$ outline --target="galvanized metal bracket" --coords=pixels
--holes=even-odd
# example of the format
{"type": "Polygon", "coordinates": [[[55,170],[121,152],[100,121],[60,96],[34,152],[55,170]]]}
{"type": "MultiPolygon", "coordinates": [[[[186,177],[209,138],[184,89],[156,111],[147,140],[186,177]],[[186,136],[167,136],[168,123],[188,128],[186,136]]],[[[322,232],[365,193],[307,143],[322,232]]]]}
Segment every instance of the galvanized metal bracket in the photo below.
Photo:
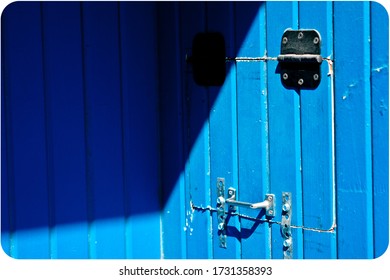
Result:
{"type": "Polygon", "coordinates": [[[321,75],[320,66],[323,60],[322,56],[320,55],[321,37],[317,30],[294,30],[288,29],[283,33],[281,44],[281,53],[278,57],[280,74],[282,84],[287,88],[309,89],[313,89],[317,88],[321,80],[321,75]]]}
{"type": "Polygon", "coordinates": [[[226,228],[225,204],[225,200],[224,196],[225,190],[225,179],[223,178],[217,178],[217,212],[218,226],[219,246],[222,248],[227,248],[227,244],[226,241],[227,237],[226,228]]]}
{"type": "Polygon", "coordinates": [[[281,232],[282,236],[284,240],[283,241],[283,251],[284,259],[291,259],[293,255],[293,240],[291,230],[291,223],[292,205],[291,203],[292,201],[290,192],[283,192],[282,195],[282,211],[281,232]]]}

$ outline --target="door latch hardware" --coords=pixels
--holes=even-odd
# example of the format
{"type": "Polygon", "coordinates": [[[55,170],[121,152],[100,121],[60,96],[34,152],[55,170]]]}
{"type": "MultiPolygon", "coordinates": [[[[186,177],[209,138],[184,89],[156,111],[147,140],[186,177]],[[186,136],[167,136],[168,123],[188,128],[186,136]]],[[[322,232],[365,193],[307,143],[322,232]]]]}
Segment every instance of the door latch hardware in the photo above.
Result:
{"type": "Polygon", "coordinates": [[[321,75],[320,66],[323,60],[322,56],[320,55],[321,49],[321,36],[317,30],[294,30],[288,29],[283,33],[281,44],[281,53],[278,57],[279,66],[282,84],[287,88],[312,89],[317,88],[321,80],[321,75]]]}
{"type": "Polygon", "coordinates": [[[225,202],[229,205],[229,211],[235,211],[237,206],[238,207],[244,207],[254,209],[263,209],[263,207],[266,211],[266,216],[272,219],[275,215],[274,206],[274,200],[275,198],[273,194],[266,194],[265,196],[265,200],[261,202],[254,203],[244,202],[236,200],[236,189],[232,188],[228,188],[228,197],[225,202]]]}
{"type": "Polygon", "coordinates": [[[293,254],[293,240],[291,230],[291,221],[292,207],[291,201],[292,201],[290,192],[283,192],[282,195],[282,211],[281,232],[282,236],[284,240],[283,241],[283,251],[284,259],[291,259],[293,254]]]}
{"type": "Polygon", "coordinates": [[[226,62],[232,61],[239,62],[253,62],[274,60],[278,60],[282,84],[287,88],[292,88],[315,89],[319,84],[321,79],[320,66],[323,60],[320,54],[321,37],[318,31],[314,30],[294,30],[288,29],[283,33],[281,44],[281,54],[277,57],[226,57],[225,41],[223,35],[218,32],[201,32],[196,34],[192,43],[192,55],[186,55],[186,62],[192,65],[192,73],[195,83],[201,86],[222,86],[226,77],[226,62]]]}
{"type": "Polygon", "coordinates": [[[243,207],[247,207],[253,209],[265,209],[267,218],[272,219],[275,215],[274,206],[275,208],[275,196],[272,194],[267,194],[264,201],[256,203],[251,203],[239,201],[236,200],[236,189],[232,188],[228,189],[227,197],[225,197],[225,179],[218,176],[217,181],[217,205],[216,209],[218,226],[219,246],[222,248],[227,248],[227,218],[225,206],[229,205],[228,212],[234,212],[238,206],[243,207]]]}

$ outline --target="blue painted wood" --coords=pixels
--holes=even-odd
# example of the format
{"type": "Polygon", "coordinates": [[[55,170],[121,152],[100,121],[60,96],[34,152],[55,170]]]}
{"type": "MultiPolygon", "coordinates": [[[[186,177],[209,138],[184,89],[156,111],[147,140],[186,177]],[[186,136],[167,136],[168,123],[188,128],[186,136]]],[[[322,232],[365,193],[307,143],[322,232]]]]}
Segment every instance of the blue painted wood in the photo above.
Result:
{"type": "MultiPolygon", "coordinates": [[[[211,206],[215,208],[217,199],[217,178],[221,177],[225,178],[225,192],[227,193],[228,186],[238,188],[237,138],[236,89],[236,66],[232,63],[226,65],[227,73],[226,81],[222,87],[211,87],[208,89],[210,112],[209,120],[210,124],[210,166],[211,174],[210,178],[211,206]]],[[[238,21],[235,17],[235,5],[232,3],[207,3],[207,31],[220,31],[223,35],[225,40],[227,56],[236,54],[235,43],[234,23],[238,21]]],[[[237,217],[230,217],[227,230],[227,248],[220,248],[220,242],[219,237],[216,233],[218,232],[218,222],[217,215],[214,213],[212,223],[213,257],[218,259],[235,258],[241,258],[240,229],[240,225],[237,217]]]]}
{"type": "Polygon", "coordinates": [[[66,4],[42,3],[43,60],[45,73],[45,102],[47,134],[48,171],[50,192],[50,207],[53,213],[50,221],[51,229],[50,244],[52,258],[70,258],[75,255],[85,259],[88,255],[88,233],[86,195],[85,146],[79,144],[85,142],[85,129],[83,120],[84,116],[83,95],[83,77],[81,61],[82,57],[80,19],[80,6],[77,2],[70,5],[66,4]]]}
{"type": "Polygon", "coordinates": [[[49,216],[48,197],[46,145],[45,102],[43,79],[44,70],[42,66],[42,47],[41,18],[40,3],[14,3],[6,7],[2,17],[2,35],[8,39],[3,41],[2,48],[6,64],[3,75],[6,79],[4,86],[5,103],[7,112],[7,139],[13,143],[7,146],[7,152],[9,167],[8,176],[10,184],[8,188],[10,198],[9,203],[12,207],[9,214],[12,219],[12,227],[11,256],[17,258],[50,258],[49,229],[49,216]]]}
{"type": "Polygon", "coordinates": [[[186,214],[185,207],[182,207],[186,204],[185,195],[185,184],[183,171],[185,162],[184,154],[183,107],[183,97],[182,90],[184,74],[181,70],[182,61],[181,59],[185,54],[181,51],[180,38],[180,23],[179,19],[180,11],[179,3],[158,3],[159,24],[158,31],[158,39],[162,44],[159,49],[158,56],[159,69],[160,93],[159,99],[160,105],[160,128],[161,150],[161,181],[163,206],[161,215],[162,217],[162,257],[167,259],[178,258],[186,258],[186,232],[184,231],[186,214]],[[175,246],[173,246],[168,240],[175,240],[175,246]],[[172,84],[172,80],[179,81],[172,84]]]}
{"type": "MultiPolygon", "coordinates": [[[[239,186],[238,199],[247,202],[259,202],[264,200],[265,193],[269,193],[269,163],[268,120],[268,95],[266,79],[267,63],[263,62],[250,63],[244,62],[237,62],[237,118],[238,142],[239,186]]],[[[265,3],[252,2],[243,4],[236,4],[236,25],[237,41],[241,43],[238,52],[238,56],[245,57],[260,57],[266,55],[266,12],[265,3]],[[247,16],[250,11],[253,15],[247,16]]],[[[242,246],[242,258],[271,258],[271,230],[267,223],[245,219],[241,219],[241,230],[240,234],[242,246]]],[[[254,210],[240,207],[239,212],[244,215],[265,219],[265,210],[254,210]]]]}
{"type": "MultiPolygon", "coordinates": [[[[328,64],[325,60],[321,65],[322,79],[320,85],[316,90],[301,90],[301,97],[302,170],[303,202],[303,225],[307,228],[327,230],[332,228],[335,222],[335,202],[334,198],[335,190],[333,147],[334,138],[333,127],[333,91],[332,76],[328,74],[330,70],[328,64]]],[[[304,29],[316,29],[321,35],[321,56],[333,59],[333,2],[300,2],[299,7],[299,28],[304,29]],[[313,16],[312,11],[316,11],[316,17],[313,16]]],[[[304,257],[326,259],[336,257],[336,234],[304,230],[304,257]]]]}
{"type": "Polygon", "coordinates": [[[371,124],[370,69],[370,13],[369,2],[356,2],[352,3],[342,2],[335,2],[334,6],[335,78],[336,150],[337,207],[338,243],[338,258],[373,258],[373,231],[372,154],[371,124]],[[345,30],[349,30],[347,37],[345,30]],[[355,27],[350,29],[351,24],[355,27]]]}
{"type": "Polygon", "coordinates": [[[83,36],[85,113],[87,156],[87,180],[88,202],[89,239],[89,258],[125,258],[125,241],[123,233],[125,233],[123,179],[122,134],[121,109],[121,80],[118,25],[118,3],[91,3],[82,3],[83,36]]]}
{"type": "MultiPolygon", "coordinates": [[[[186,74],[183,78],[184,82],[182,90],[185,97],[184,111],[185,117],[185,152],[186,156],[185,173],[186,195],[185,205],[181,205],[186,208],[185,228],[187,239],[187,258],[206,258],[210,256],[211,247],[210,217],[200,212],[194,212],[191,206],[191,203],[198,206],[205,206],[210,205],[210,171],[209,138],[209,124],[208,120],[209,104],[207,90],[203,87],[196,85],[188,68],[191,67],[182,59],[182,68],[186,74]]],[[[199,2],[193,2],[189,3],[181,3],[180,8],[180,22],[187,27],[180,30],[181,46],[183,51],[189,51],[192,47],[192,41],[196,33],[204,31],[206,27],[205,3],[199,2]]]]}
{"type": "MultiPolygon", "coordinates": [[[[157,38],[153,36],[145,36],[145,34],[156,34],[155,6],[147,3],[120,3],[119,9],[120,37],[120,54],[121,100],[114,105],[122,109],[121,119],[122,123],[118,137],[122,137],[123,177],[126,213],[126,258],[160,258],[160,200],[159,161],[158,112],[156,108],[158,107],[158,80],[156,63],[157,59],[157,38]],[[145,53],[141,56],[134,54],[138,53],[145,53]],[[144,241],[140,243],[140,235],[144,241]]],[[[118,190],[118,196],[122,195],[118,190]]]]}
{"type": "MultiPolygon", "coordinates": [[[[9,165],[11,165],[9,151],[8,146],[10,141],[9,140],[6,133],[1,133],[1,194],[0,192],[1,198],[1,246],[3,250],[7,255],[11,256],[12,228],[11,221],[12,223],[12,219],[9,214],[12,213],[11,207],[9,203],[10,199],[9,186],[11,185],[8,174],[9,170],[9,165]]],[[[3,130],[9,131],[6,127],[10,124],[6,120],[8,117],[6,113],[7,112],[6,107],[7,108],[5,95],[4,87],[4,83],[1,83],[2,94],[1,97],[1,126],[3,130]]]]}
{"type": "MultiPolygon", "coordinates": [[[[293,192],[293,216],[294,258],[369,258],[381,256],[388,243],[388,195],[388,45],[381,41],[387,39],[388,25],[385,11],[378,4],[329,2],[204,3],[17,3],[9,5],[3,15],[2,77],[2,247],[12,257],[23,258],[283,258],[282,241],[279,224],[257,224],[244,218],[232,217],[229,222],[228,250],[219,248],[215,212],[194,210],[191,205],[214,208],[216,199],[216,177],[226,177],[226,187],[237,187],[239,200],[259,201],[266,192],[275,193],[277,201],[275,222],[281,220],[281,195],[283,191],[293,192]],[[332,144],[332,90],[327,63],[322,64],[323,78],[318,90],[297,92],[283,89],[275,62],[229,63],[226,83],[220,88],[203,88],[194,84],[191,71],[184,58],[189,53],[194,35],[202,31],[221,31],[225,36],[228,56],[277,56],[280,51],[280,37],[286,28],[317,28],[322,35],[324,56],[333,55],[335,60],[335,148],[332,144]],[[337,213],[337,234],[318,231],[331,228],[336,209],[337,213]],[[333,208],[332,186],[335,175],[337,186],[337,208],[333,208]],[[336,166],[331,157],[336,148],[336,166]],[[312,16],[315,9],[320,16],[312,16]],[[347,37],[343,30],[351,30],[347,37]]],[[[239,208],[238,213],[256,217],[257,211],[239,208]]]]}
{"type": "Polygon", "coordinates": [[[376,258],[382,255],[386,251],[389,241],[389,157],[389,122],[388,118],[389,90],[389,65],[389,46],[388,42],[389,30],[389,24],[387,11],[384,7],[374,1],[371,5],[371,59],[371,83],[372,144],[373,191],[374,223],[374,257],[376,258]]]}
{"type": "MultiPolygon", "coordinates": [[[[293,90],[288,90],[283,87],[280,81],[280,75],[275,73],[276,66],[276,62],[270,62],[267,68],[268,85],[269,115],[270,181],[270,191],[279,197],[279,206],[281,202],[282,192],[292,192],[292,225],[302,225],[302,185],[301,162],[301,133],[300,98],[299,94],[293,90]]],[[[268,56],[275,57],[280,53],[280,44],[282,35],[287,28],[298,29],[298,6],[297,2],[267,2],[267,48],[268,56]]],[[[280,226],[275,223],[272,227],[272,258],[283,258],[283,240],[280,233],[280,226]]],[[[303,258],[302,229],[293,229],[292,234],[294,239],[293,250],[293,258],[303,258]]],[[[279,219],[281,219],[280,207],[276,214],[279,219]]]]}

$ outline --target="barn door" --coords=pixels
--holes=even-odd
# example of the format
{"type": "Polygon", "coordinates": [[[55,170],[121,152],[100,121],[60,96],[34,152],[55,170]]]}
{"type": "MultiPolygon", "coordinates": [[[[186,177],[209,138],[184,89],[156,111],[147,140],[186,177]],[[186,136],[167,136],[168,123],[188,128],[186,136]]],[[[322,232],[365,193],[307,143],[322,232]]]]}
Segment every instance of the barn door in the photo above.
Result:
{"type": "MultiPolygon", "coordinates": [[[[369,58],[370,12],[381,12],[381,7],[371,3],[291,2],[269,2],[265,3],[204,3],[181,6],[182,18],[192,23],[181,36],[186,55],[191,55],[192,41],[198,32],[218,32],[224,36],[226,56],[235,59],[227,59],[225,82],[220,86],[203,87],[195,83],[193,69],[187,64],[183,87],[185,96],[183,104],[185,114],[184,133],[187,158],[184,181],[186,186],[187,212],[185,229],[187,233],[187,256],[215,258],[329,258],[346,257],[371,258],[375,255],[369,245],[373,240],[374,229],[372,198],[376,191],[370,176],[376,174],[368,157],[376,153],[370,146],[372,134],[363,124],[371,126],[370,69],[364,61],[353,60],[353,56],[369,58]],[[300,30],[316,30],[319,34],[320,54],[323,58],[320,68],[321,78],[319,85],[312,89],[297,87],[286,88],[281,82],[284,78],[277,58],[281,51],[285,29],[300,30]],[[364,241],[354,253],[347,239],[353,229],[358,230],[358,226],[350,220],[350,212],[361,211],[360,224],[365,230],[364,241]],[[347,36],[356,38],[352,48],[344,33],[352,20],[355,24],[353,33],[347,36]],[[359,210],[349,202],[351,198],[365,208],[359,210]],[[251,203],[263,202],[261,209],[251,209],[251,203]],[[350,100],[356,94],[363,98],[350,100]],[[336,236],[336,225],[341,228],[336,236]],[[347,167],[352,163],[354,171],[347,167]],[[267,197],[274,201],[269,205],[267,197]],[[354,117],[361,121],[353,122],[354,117]],[[354,176],[355,171],[362,175],[354,176]]],[[[374,47],[378,36],[374,31],[372,35],[374,47]]]]}

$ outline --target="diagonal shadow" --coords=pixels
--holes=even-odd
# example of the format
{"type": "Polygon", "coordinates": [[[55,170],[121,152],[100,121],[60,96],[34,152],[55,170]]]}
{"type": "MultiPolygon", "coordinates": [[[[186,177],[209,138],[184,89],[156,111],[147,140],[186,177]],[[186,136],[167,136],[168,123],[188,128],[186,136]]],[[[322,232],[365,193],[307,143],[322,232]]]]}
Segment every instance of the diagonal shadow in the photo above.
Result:
{"type": "MultiPolygon", "coordinates": [[[[187,88],[180,86],[188,70],[183,56],[191,44],[182,40],[196,31],[191,20],[183,18],[181,11],[193,7],[202,13],[191,15],[200,22],[198,32],[207,31],[207,17],[224,18],[228,16],[215,9],[206,16],[207,2],[169,2],[115,3],[111,2],[63,3],[16,2],[8,6],[2,14],[1,42],[2,46],[2,114],[1,188],[2,210],[1,224],[3,236],[23,230],[67,224],[159,212],[166,205],[185,167],[185,163],[204,124],[208,120],[210,112],[200,113],[186,108],[187,88]],[[183,122],[185,112],[192,116],[183,122]],[[191,125],[191,136],[186,130],[191,125]]],[[[247,17],[242,25],[250,26],[262,3],[224,3],[219,5],[239,5],[247,8],[247,17]]],[[[248,238],[258,226],[257,221],[250,229],[242,229],[240,233],[230,229],[232,236],[248,238]]],[[[235,34],[236,51],[246,37],[245,31],[235,34]]],[[[207,102],[210,109],[219,94],[211,94],[207,102]]],[[[192,90],[192,94],[207,90],[200,87],[192,90]]],[[[235,51],[230,47],[228,56],[236,56],[235,51]]]]}
{"type": "MultiPolygon", "coordinates": [[[[253,223],[250,228],[243,228],[243,226],[240,230],[233,226],[227,226],[227,236],[235,237],[240,243],[242,239],[247,239],[251,237],[251,235],[255,232],[259,225],[261,225],[265,223],[268,224],[268,222],[261,220],[265,215],[265,209],[262,209],[255,218],[249,220],[253,221],[253,223]]],[[[226,221],[227,225],[231,216],[232,215],[228,215],[226,221]]],[[[239,216],[240,225],[242,219],[249,219],[239,216]]]]}

